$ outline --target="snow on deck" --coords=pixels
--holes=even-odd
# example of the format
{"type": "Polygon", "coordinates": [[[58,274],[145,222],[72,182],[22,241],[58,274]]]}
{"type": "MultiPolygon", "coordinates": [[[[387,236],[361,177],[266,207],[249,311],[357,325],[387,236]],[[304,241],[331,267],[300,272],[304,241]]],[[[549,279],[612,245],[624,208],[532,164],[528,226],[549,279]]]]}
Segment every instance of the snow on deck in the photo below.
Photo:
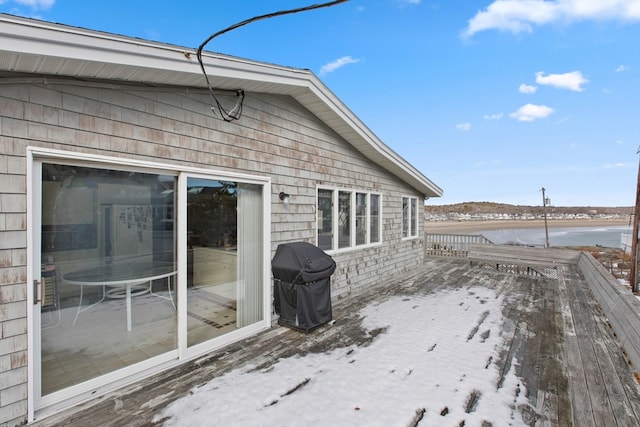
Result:
{"type": "Polygon", "coordinates": [[[352,426],[514,425],[637,425],[640,421],[640,388],[596,301],[573,267],[562,267],[559,279],[522,276],[472,268],[462,259],[430,259],[423,267],[395,282],[342,299],[333,306],[335,323],[306,334],[278,326],[207,357],[112,394],[83,410],[71,410],[44,421],[42,425],[86,425],[87,420],[103,425],[143,425],[190,426],[194,425],[305,426],[347,425],[352,426]]]}

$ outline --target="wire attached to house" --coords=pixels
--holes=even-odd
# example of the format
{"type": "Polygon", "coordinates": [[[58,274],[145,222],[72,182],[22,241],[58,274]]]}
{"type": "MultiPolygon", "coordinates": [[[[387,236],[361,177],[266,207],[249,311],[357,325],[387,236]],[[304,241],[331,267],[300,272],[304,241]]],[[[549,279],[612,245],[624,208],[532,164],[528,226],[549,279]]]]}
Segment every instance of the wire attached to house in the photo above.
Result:
{"type": "Polygon", "coordinates": [[[336,5],[350,0],[335,0],[325,3],[312,5],[294,9],[275,12],[254,17],[235,24],[225,29],[213,34],[204,41],[199,47],[197,51],[197,58],[206,81],[209,92],[215,104],[211,109],[215,113],[216,109],[224,121],[230,122],[239,119],[242,114],[242,110],[245,93],[243,89],[236,89],[236,103],[232,109],[228,111],[224,108],[218,99],[207,75],[202,58],[202,51],[207,44],[216,37],[232,30],[256,21],[283,15],[296,13],[336,5]]]}

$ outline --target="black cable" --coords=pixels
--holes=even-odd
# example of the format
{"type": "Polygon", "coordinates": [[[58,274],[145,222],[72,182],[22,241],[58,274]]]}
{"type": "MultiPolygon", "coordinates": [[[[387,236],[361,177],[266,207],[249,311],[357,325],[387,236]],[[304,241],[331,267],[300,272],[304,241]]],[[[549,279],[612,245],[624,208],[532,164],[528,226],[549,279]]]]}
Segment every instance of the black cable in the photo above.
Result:
{"type": "MultiPolygon", "coordinates": [[[[223,119],[228,122],[241,118],[244,96],[244,90],[240,89],[236,90],[236,104],[228,113],[223,107],[216,96],[205,69],[202,59],[202,52],[205,46],[213,39],[218,36],[237,28],[248,24],[252,22],[273,17],[327,7],[343,3],[350,0],[335,0],[330,2],[320,4],[316,4],[295,9],[279,11],[258,16],[245,20],[213,34],[209,37],[198,47],[197,54],[197,58],[206,81],[209,92],[216,105],[215,106],[223,119]]],[[[211,110],[214,111],[213,105],[211,110]]]]}

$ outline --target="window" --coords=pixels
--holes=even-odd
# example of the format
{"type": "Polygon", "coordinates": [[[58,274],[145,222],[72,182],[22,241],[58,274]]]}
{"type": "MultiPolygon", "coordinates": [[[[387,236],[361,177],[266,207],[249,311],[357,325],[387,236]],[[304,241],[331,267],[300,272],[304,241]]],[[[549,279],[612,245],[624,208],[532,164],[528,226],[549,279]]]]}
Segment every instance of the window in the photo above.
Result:
{"type": "Polygon", "coordinates": [[[368,220],[367,215],[367,193],[356,193],[356,245],[361,245],[366,244],[367,234],[367,224],[368,220]]]}
{"type": "Polygon", "coordinates": [[[418,233],[418,213],[417,209],[418,203],[418,199],[415,197],[408,197],[404,196],[402,200],[402,237],[404,238],[417,237],[418,233]]]}
{"type": "Polygon", "coordinates": [[[338,247],[341,248],[345,248],[351,246],[351,219],[352,215],[351,208],[351,193],[343,191],[339,191],[338,206],[338,247]]]}
{"type": "Polygon", "coordinates": [[[319,189],[317,197],[317,245],[320,249],[329,250],[333,248],[332,244],[333,236],[333,222],[332,205],[333,191],[329,190],[319,189]]]}
{"type": "Polygon", "coordinates": [[[343,190],[337,190],[322,188],[317,192],[317,244],[319,248],[326,250],[345,249],[379,243],[381,242],[381,196],[378,194],[359,191],[343,190]]]}
{"type": "Polygon", "coordinates": [[[376,194],[370,194],[370,213],[369,217],[370,221],[370,243],[380,243],[380,195],[376,194]]]}

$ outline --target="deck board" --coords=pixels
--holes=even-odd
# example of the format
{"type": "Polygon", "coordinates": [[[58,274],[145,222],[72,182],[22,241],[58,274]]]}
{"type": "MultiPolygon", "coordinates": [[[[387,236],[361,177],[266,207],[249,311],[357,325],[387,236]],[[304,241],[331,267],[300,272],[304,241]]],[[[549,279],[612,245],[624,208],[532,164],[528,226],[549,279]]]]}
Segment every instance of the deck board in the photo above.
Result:
{"type": "Polygon", "coordinates": [[[588,288],[580,286],[581,280],[573,271],[569,283],[570,304],[575,317],[579,319],[579,324],[584,330],[581,341],[581,350],[589,355],[588,363],[582,363],[586,370],[591,363],[592,368],[586,371],[585,375],[593,377],[592,381],[597,383],[590,385],[590,393],[592,405],[600,409],[594,412],[594,417],[600,417],[599,425],[612,422],[609,416],[613,415],[617,425],[625,426],[637,424],[638,415],[636,395],[633,391],[637,385],[632,382],[626,388],[623,382],[636,381],[629,374],[629,366],[621,356],[622,352],[597,303],[588,288]]]}
{"type": "MultiPolygon", "coordinates": [[[[569,304],[573,317],[577,350],[580,355],[581,364],[576,366],[583,371],[588,394],[578,400],[584,400],[589,399],[591,404],[591,416],[595,425],[607,425],[614,419],[615,414],[609,400],[605,383],[606,381],[593,344],[597,337],[595,327],[593,306],[589,303],[591,298],[587,299],[583,288],[575,281],[571,281],[568,287],[569,304]]],[[[606,361],[602,361],[602,365],[606,367],[606,361]]]]}
{"type": "Polygon", "coordinates": [[[381,302],[394,295],[412,295],[435,294],[454,288],[471,289],[476,286],[491,287],[505,302],[502,310],[504,322],[500,335],[502,339],[498,360],[489,361],[505,372],[514,367],[516,375],[522,379],[531,408],[517,408],[529,425],[543,426],[640,425],[640,388],[607,321],[585,282],[572,266],[561,266],[559,279],[524,276],[471,267],[466,260],[449,258],[427,259],[422,267],[400,277],[392,283],[383,283],[360,294],[342,297],[334,303],[333,314],[335,325],[322,327],[310,334],[305,334],[282,327],[276,327],[200,359],[115,392],[80,408],[71,409],[39,422],[34,425],[84,426],[89,419],[97,425],[110,426],[128,425],[132,426],[153,425],[152,420],[158,409],[186,394],[192,388],[241,365],[250,363],[261,368],[267,367],[288,356],[329,351],[333,349],[367,345],[376,338],[362,328],[358,312],[368,304],[381,302]]]}

